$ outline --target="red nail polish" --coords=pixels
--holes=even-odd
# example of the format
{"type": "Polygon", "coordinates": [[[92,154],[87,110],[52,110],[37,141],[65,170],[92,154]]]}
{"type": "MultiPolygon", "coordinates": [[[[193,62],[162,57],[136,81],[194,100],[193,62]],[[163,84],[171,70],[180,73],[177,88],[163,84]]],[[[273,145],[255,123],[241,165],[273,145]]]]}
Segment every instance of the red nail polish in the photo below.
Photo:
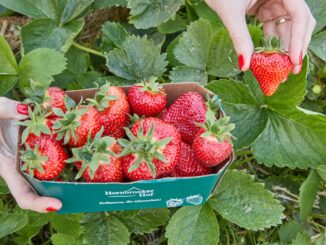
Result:
{"type": "Polygon", "coordinates": [[[300,65],[302,65],[302,60],[303,56],[302,58],[303,54],[301,50],[299,58],[300,65]]]}
{"type": "Polygon", "coordinates": [[[17,112],[20,114],[24,115],[28,115],[28,105],[22,104],[18,104],[16,107],[17,112]]]}
{"type": "Polygon", "coordinates": [[[238,60],[238,65],[240,70],[242,70],[242,69],[244,65],[244,59],[243,55],[239,55],[238,60]]]}
{"type": "Polygon", "coordinates": [[[47,209],[46,207],[46,211],[51,212],[55,212],[59,210],[52,207],[48,207],[47,209]]]}

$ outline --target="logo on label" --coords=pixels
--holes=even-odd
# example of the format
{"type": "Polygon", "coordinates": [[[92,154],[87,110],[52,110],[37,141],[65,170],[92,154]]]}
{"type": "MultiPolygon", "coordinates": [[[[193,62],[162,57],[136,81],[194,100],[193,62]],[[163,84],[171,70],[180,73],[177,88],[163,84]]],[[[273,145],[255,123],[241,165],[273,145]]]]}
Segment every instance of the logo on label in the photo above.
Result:
{"type": "Polygon", "coordinates": [[[202,203],[203,199],[204,198],[200,195],[191,195],[193,196],[189,196],[186,198],[186,202],[187,202],[194,205],[200,205],[202,203]]]}
{"type": "Polygon", "coordinates": [[[129,189],[124,191],[105,191],[105,195],[109,197],[115,197],[113,198],[122,197],[120,198],[125,197],[150,197],[154,196],[154,190],[144,190],[134,187],[133,187],[129,189]]]}
{"type": "Polygon", "coordinates": [[[170,199],[166,201],[167,208],[168,206],[169,208],[181,206],[183,203],[183,199],[175,198],[174,199],[170,199]]]}

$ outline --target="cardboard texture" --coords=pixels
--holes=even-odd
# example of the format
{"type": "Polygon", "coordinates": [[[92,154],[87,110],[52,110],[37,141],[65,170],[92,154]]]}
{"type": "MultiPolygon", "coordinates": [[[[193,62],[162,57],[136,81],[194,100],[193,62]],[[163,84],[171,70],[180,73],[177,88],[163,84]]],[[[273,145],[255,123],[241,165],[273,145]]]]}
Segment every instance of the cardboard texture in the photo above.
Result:
{"type": "MultiPolygon", "coordinates": [[[[59,213],[99,212],[103,211],[130,210],[152,208],[160,208],[199,205],[203,204],[207,201],[219,182],[226,169],[233,162],[234,154],[232,154],[230,158],[223,164],[221,169],[216,169],[216,173],[204,176],[180,178],[169,178],[123,183],[97,183],[40,181],[23,172],[23,174],[39,195],[54,197],[59,199],[63,202],[63,206],[59,213]]],[[[205,98],[207,94],[211,94],[211,92],[195,83],[178,83],[176,84],[167,84],[163,85],[168,97],[168,106],[180,96],[187,91],[194,91],[199,93],[205,98]]],[[[67,91],[68,95],[77,101],[91,97],[96,93],[97,89],[86,89],[88,90],[67,91]]],[[[127,92],[129,87],[121,87],[127,92]]],[[[18,156],[17,166],[21,165],[18,156]]]]}

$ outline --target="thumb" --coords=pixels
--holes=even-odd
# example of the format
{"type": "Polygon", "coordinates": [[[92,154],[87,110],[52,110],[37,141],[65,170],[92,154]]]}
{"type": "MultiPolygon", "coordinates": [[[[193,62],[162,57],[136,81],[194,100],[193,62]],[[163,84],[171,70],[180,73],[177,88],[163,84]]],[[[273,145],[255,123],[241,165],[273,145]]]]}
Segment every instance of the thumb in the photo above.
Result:
{"type": "Polygon", "coordinates": [[[0,97],[0,119],[13,119],[20,120],[25,119],[27,114],[28,114],[28,106],[26,105],[20,104],[19,102],[11,100],[5,97],[0,97]]]}
{"type": "Polygon", "coordinates": [[[221,4],[218,6],[216,6],[216,10],[228,31],[232,40],[235,50],[238,56],[239,70],[245,71],[249,69],[252,55],[254,50],[253,44],[246,22],[245,6],[235,6],[231,4],[225,3],[227,4],[221,4]]]}

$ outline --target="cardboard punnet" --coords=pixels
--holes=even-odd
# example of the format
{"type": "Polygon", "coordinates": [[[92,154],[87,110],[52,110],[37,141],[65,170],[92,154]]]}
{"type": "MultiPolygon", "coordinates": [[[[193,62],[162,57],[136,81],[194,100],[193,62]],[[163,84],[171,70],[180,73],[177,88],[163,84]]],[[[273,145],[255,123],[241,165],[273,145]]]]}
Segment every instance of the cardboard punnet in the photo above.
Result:
{"type": "MultiPolygon", "coordinates": [[[[204,204],[209,198],[221,179],[226,169],[233,161],[234,155],[233,152],[229,159],[224,163],[222,168],[216,170],[214,174],[196,177],[174,178],[167,178],[151,180],[122,183],[95,183],[73,182],[40,181],[25,173],[22,173],[35,190],[39,195],[54,197],[60,199],[63,204],[62,209],[58,213],[98,212],[105,211],[142,209],[151,208],[160,208],[199,205],[204,204]]],[[[178,83],[176,84],[167,84],[163,85],[167,93],[168,99],[168,105],[174,101],[181,95],[188,91],[194,91],[200,93],[204,98],[211,92],[195,83],[178,83]]],[[[85,90],[67,91],[68,95],[77,101],[94,96],[98,89],[89,89],[85,90]]],[[[19,155],[17,156],[17,167],[21,166],[19,155]]],[[[127,92],[129,87],[121,87],[127,92]]],[[[20,134],[21,136],[22,128],[20,128],[20,134]]],[[[18,152],[21,146],[19,143],[18,152]]]]}

